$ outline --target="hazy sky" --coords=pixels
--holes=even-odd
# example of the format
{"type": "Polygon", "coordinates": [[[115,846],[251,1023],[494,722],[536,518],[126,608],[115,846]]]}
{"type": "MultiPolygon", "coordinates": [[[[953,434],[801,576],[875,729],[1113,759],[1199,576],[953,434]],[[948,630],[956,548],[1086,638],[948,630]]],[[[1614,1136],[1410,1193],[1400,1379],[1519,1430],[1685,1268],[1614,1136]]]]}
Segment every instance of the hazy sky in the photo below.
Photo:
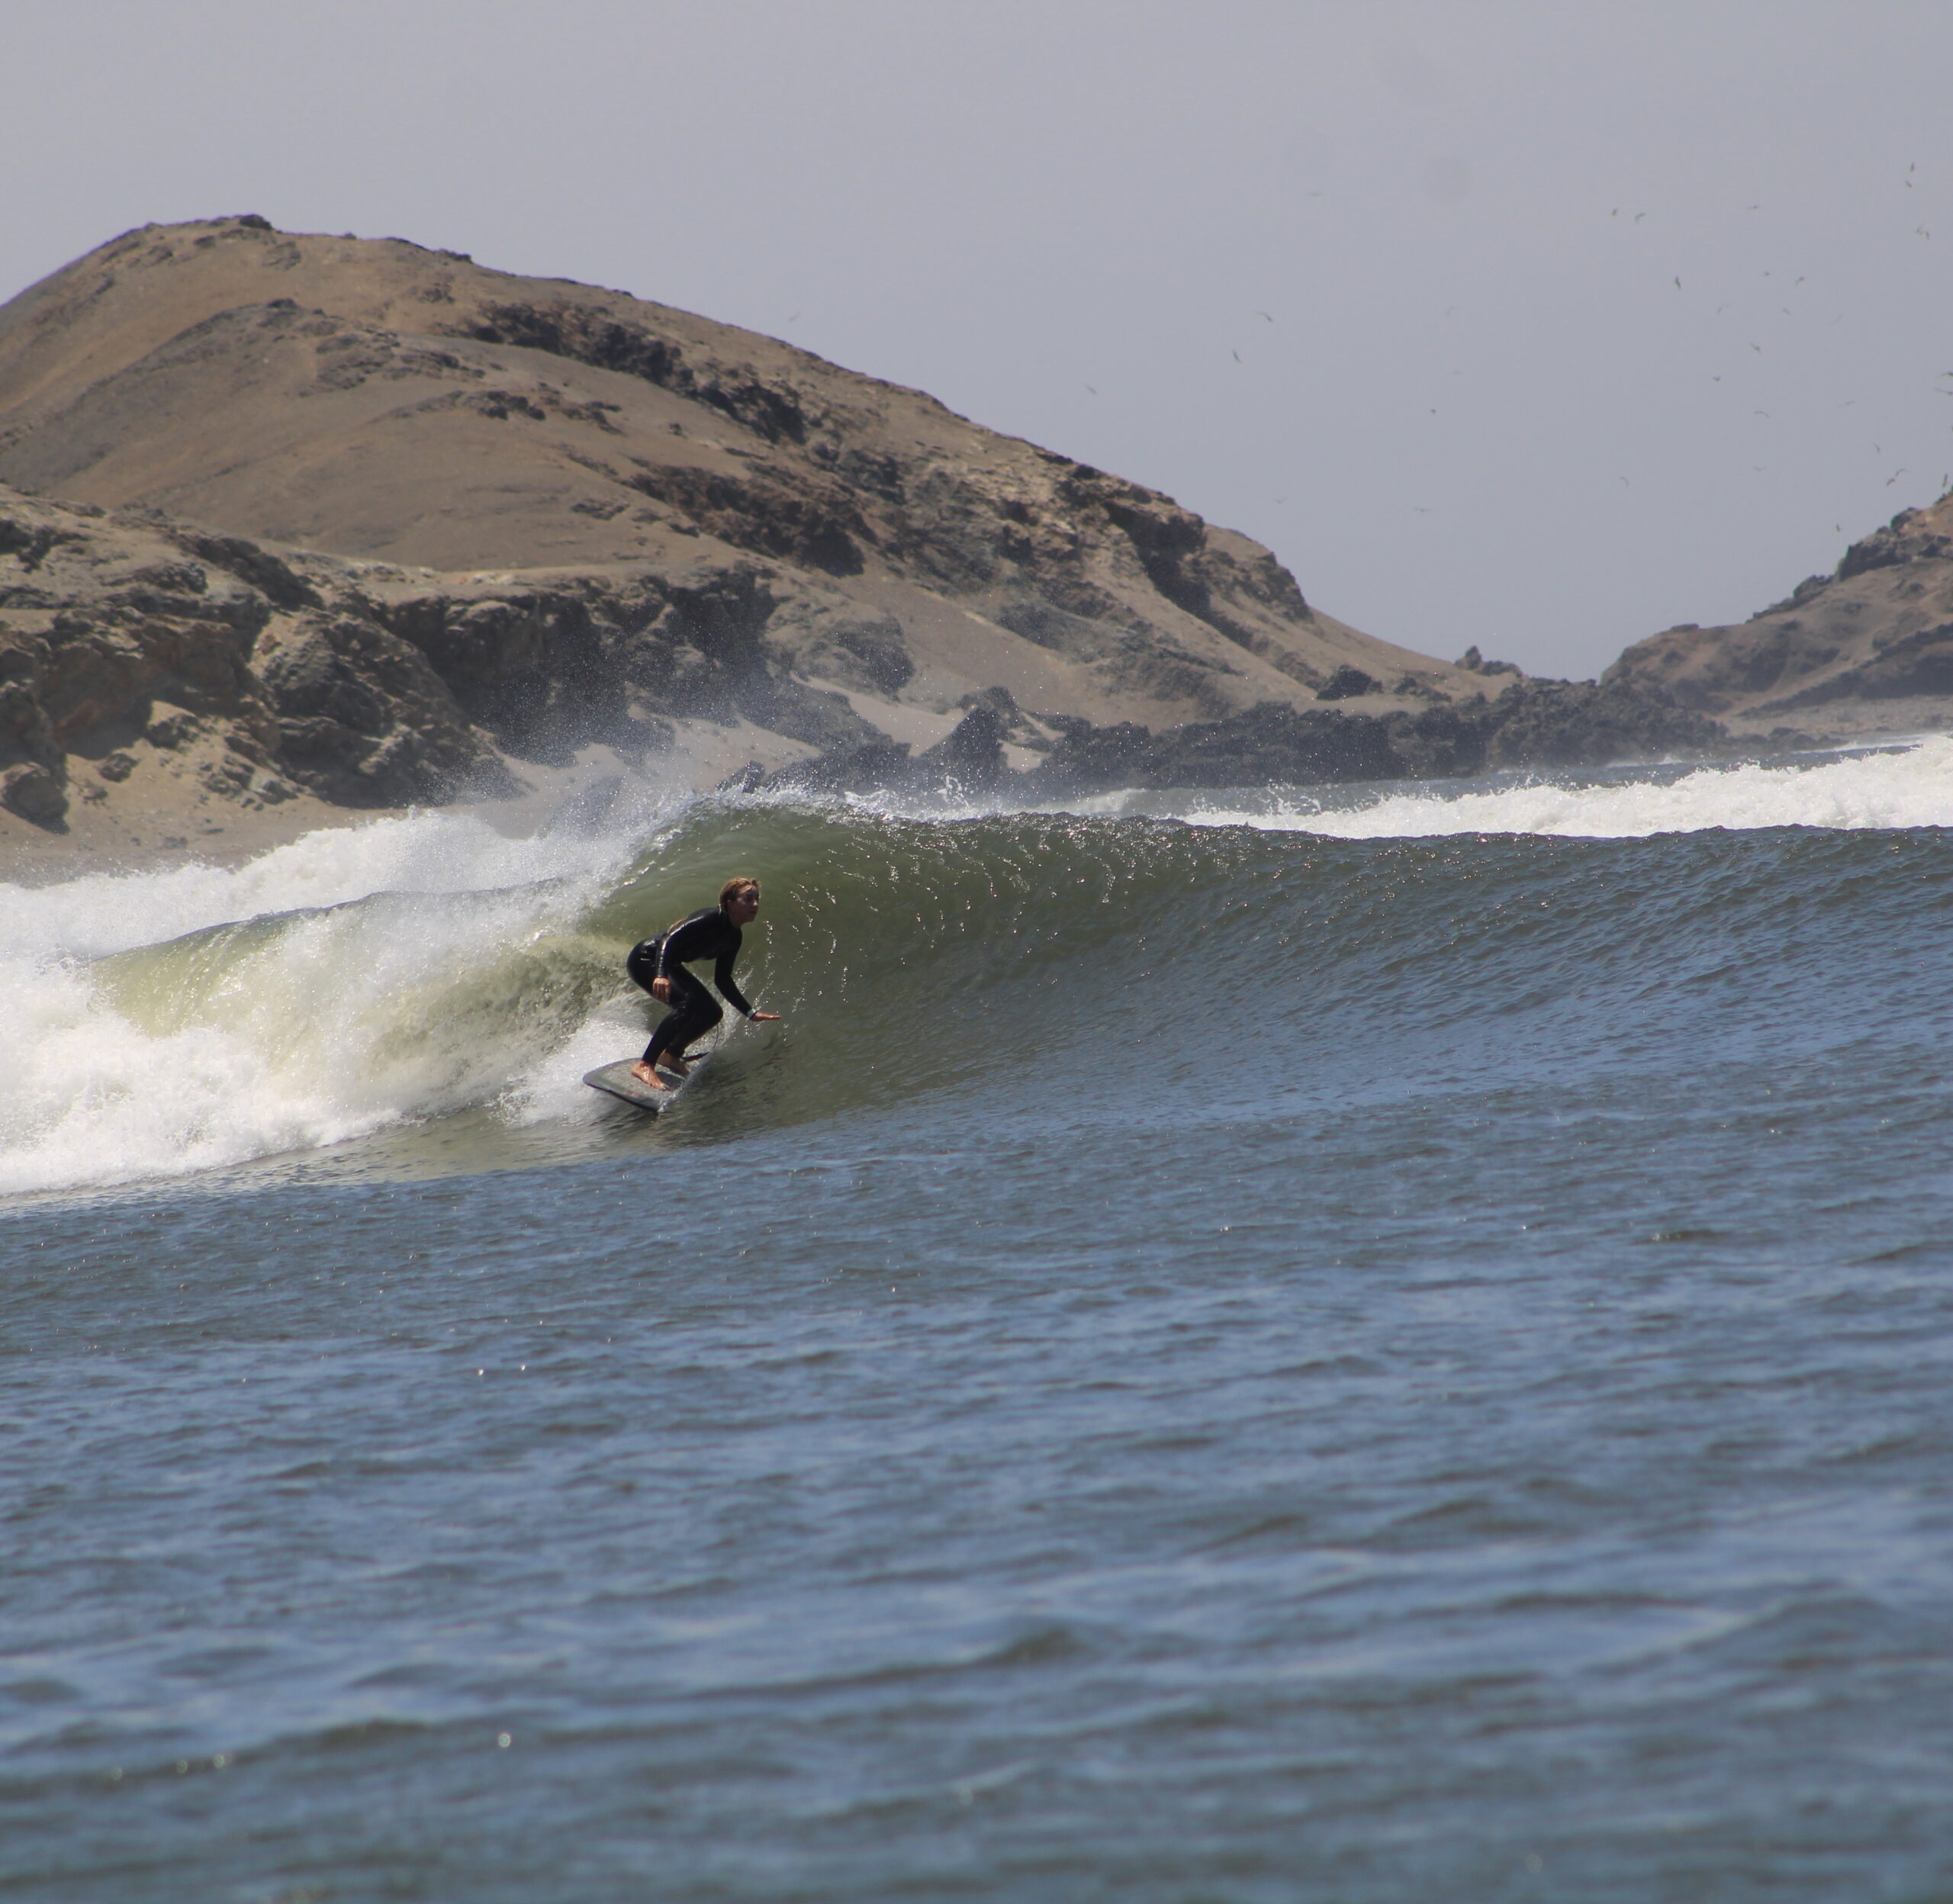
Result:
{"type": "Polygon", "coordinates": [[[0,298],[134,224],[256,211],[287,229],[406,236],[504,269],[608,285],[788,338],[851,368],[927,389],[972,417],[1146,483],[1272,545],[1321,606],[1369,631],[1449,658],[1472,642],[1539,673],[1589,674],[1632,640],[1678,622],[1742,619],[1899,509],[1938,497],[1953,469],[1953,5],[1777,0],[1302,4],[1298,0],[801,0],[799,4],[642,0],[337,0],[301,9],[226,0],[8,0],[0,152],[0,298]]]}

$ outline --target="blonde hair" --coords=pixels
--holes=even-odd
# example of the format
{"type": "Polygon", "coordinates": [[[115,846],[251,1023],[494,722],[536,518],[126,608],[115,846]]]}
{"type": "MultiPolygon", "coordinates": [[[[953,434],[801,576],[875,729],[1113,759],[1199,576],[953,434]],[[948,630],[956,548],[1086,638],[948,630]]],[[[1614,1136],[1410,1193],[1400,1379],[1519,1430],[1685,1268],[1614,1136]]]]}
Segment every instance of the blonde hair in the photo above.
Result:
{"type": "Polygon", "coordinates": [[[747,890],[758,892],[760,882],[756,879],[750,876],[736,876],[727,880],[721,888],[717,902],[722,910],[738,894],[747,890]]]}

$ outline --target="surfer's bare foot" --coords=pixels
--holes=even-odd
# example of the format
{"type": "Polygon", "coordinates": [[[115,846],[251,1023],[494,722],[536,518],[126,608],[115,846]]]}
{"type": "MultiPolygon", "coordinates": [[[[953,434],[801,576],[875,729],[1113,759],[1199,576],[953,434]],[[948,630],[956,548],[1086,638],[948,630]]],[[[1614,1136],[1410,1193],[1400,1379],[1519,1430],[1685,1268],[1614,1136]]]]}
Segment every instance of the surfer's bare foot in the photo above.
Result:
{"type": "Polygon", "coordinates": [[[632,1066],[630,1074],[633,1079],[658,1089],[664,1090],[671,1088],[664,1079],[659,1076],[651,1066],[641,1060],[632,1066]]]}

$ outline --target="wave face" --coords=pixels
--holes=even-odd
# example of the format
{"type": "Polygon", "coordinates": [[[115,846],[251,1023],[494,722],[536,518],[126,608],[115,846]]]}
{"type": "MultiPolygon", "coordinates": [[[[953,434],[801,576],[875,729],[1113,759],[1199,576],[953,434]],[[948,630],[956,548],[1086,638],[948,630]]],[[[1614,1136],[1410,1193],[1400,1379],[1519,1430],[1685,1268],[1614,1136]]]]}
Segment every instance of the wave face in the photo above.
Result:
{"type": "Polygon", "coordinates": [[[722,1058],[664,1125],[704,1137],[1022,1085],[1028,1071],[1063,1076],[1063,1115],[1121,1120],[1358,1102],[1442,1073],[1542,1085],[1639,1066],[1782,1063],[1937,1019],[1944,914],[1953,903],[1953,742],[1800,766],[1646,773],[1501,786],[1388,788],[1322,805],[1292,794],[1185,802],[1126,795],[1087,812],[935,815],[877,808],[700,802],[651,812],[613,834],[510,841],[473,820],[431,815],[317,834],[243,866],[95,877],[5,894],[0,966],[11,1002],[0,1029],[0,1191],[67,1190],[236,1166],[463,1120],[445,1167],[465,1169],[613,1139],[619,1116],[577,1082],[582,1071],[640,1044],[652,1008],[622,975],[629,944],[702,902],[733,870],[761,877],[767,903],[741,970],[748,993],[786,1016],[780,1031],[732,1027],[722,1058]]]}

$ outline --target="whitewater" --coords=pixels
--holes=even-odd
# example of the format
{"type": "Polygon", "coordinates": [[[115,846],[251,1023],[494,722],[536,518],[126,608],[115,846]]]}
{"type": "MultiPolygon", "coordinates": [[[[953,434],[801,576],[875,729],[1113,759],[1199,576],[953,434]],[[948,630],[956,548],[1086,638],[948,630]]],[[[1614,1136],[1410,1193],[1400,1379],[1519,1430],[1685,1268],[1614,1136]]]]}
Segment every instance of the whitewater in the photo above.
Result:
{"type": "Polygon", "coordinates": [[[1953,741],[1778,761],[1353,788],[1125,793],[1031,812],[951,802],[655,797],[513,839],[465,812],[421,812],[320,831],[241,864],[108,872],[0,894],[0,1893],[85,1904],[208,1897],[579,1904],[606,1897],[1295,1900],[1928,1899],[1953,1874],[1952,1432],[1953,1040],[1953,741]],[[779,1025],[729,1024],[698,1080],[654,1121],[583,1088],[581,1072],[641,1047],[653,1008],[623,976],[624,953],[742,873],[764,886],[739,979],[779,1025]]]}

